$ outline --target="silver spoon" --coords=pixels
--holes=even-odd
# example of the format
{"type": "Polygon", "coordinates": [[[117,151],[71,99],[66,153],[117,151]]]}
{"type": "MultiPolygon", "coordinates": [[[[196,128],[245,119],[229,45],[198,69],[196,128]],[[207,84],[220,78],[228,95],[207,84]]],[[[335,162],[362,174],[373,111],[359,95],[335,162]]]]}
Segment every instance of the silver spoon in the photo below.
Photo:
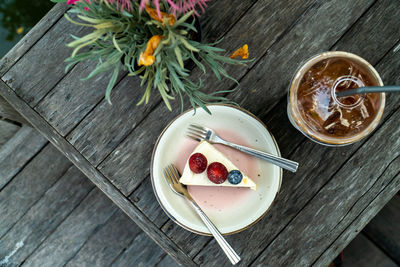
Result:
{"type": "Polygon", "coordinates": [[[388,93],[393,92],[400,92],[400,86],[398,85],[394,85],[390,86],[378,86],[360,87],[355,89],[345,90],[347,91],[336,92],[336,96],[339,98],[357,94],[374,93],[380,93],[384,92],[388,93]]]}

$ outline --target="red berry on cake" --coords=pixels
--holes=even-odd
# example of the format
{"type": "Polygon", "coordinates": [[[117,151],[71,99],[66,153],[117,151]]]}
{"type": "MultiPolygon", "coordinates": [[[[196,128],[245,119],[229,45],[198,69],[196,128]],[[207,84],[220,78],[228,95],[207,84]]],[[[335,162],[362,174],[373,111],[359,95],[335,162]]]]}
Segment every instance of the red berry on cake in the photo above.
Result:
{"type": "Polygon", "coordinates": [[[207,175],[210,181],[216,184],[220,184],[224,183],[227,178],[228,174],[228,171],[226,167],[222,164],[218,162],[214,162],[210,164],[207,169],[207,175]]]}
{"type": "Polygon", "coordinates": [[[206,158],[203,154],[199,153],[196,153],[192,155],[191,156],[189,159],[189,166],[191,171],[198,174],[203,172],[205,171],[207,167],[207,163],[208,163],[206,158]]]}

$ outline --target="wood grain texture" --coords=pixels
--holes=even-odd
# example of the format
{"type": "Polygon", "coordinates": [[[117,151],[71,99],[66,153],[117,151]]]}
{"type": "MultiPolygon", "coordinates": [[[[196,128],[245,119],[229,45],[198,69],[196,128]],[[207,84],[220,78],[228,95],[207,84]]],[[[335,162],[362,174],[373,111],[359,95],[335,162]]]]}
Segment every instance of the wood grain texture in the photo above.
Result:
{"type": "Polygon", "coordinates": [[[42,196],[66,171],[71,166],[70,162],[66,161],[64,156],[51,145],[47,145],[34,159],[30,161],[0,193],[0,214],[8,214],[0,220],[0,237],[2,237],[42,196]],[[37,177],[46,177],[46,179],[37,179],[37,177]]]}
{"type": "MultiPolygon", "coordinates": [[[[155,106],[160,104],[161,98],[158,92],[154,91],[150,102],[146,105],[137,106],[136,104],[142,96],[144,87],[140,87],[140,80],[136,77],[125,77],[123,82],[113,91],[112,98],[113,105],[111,106],[104,100],[78,125],[68,137],[68,139],[92,164],[96,166],[142,121],[155,106]]],[[[222,37],[228,30],[241,16],[244,11],[256,1],[241,1],[235,0],[228,5],[223,1],[215,1],[210,8],[220,11],[220,16],[210,18],[208,12],[201,17],[202,23],[202,32],[207,33],[211,31],[211,28],[222,37]],[[225,20],[229,15],[229,19],[225,20]]],[[[66,119],[62,117],[64,124],[72,125],[76,122],[73,117],[66,119]]],[[[205,35],[204,42],[212,42],[205,35]]],[[[49,108],[52,110],[57,110],[56,106],[49,108]]],[[[86,101],[82,98],[74,101],[86,101]]],[[[49,104],[43,106],[47,108],[49,104]]],[[[49,100],[50,103],[55,100],[49,100]]],[[[197,80],[198,76],[193,79],[197,80]]]]}
{"type": "Polygon", "coordinates": [[[25,165],[48,141],[43,137],[35,130],[27,126],[24,126],[5,144],[0,148],[0,189],[4,187],[25,165]]]}
{"type": "MultiPolygon", "coordinates": [[[[92,165],[97,166],[104,158],[107,154],[111,152],[130,131],[142,120],[144,116],[150,112],[157,102],[146,105],[137,106],[138,100],[142,95],[142,91],[140,85],[140,80],[136,77],[127,76],[115,89],[111,97],[112,106],[106,101],[102,101],[93,112],[89,114],[67,138],[70,143],[85,156],[92,165]]],[[[157,97],[153,97],[153,100],[157,100],[157,97]]]]}
{"type": "Polygon", "coordinates": [[[392,267],[397,266],[393,261],[380,250],[367,238],[364,235],[360,234],[344,249],[344,258],[343,267],[353,267],[376,266],[383,266],[392,267]]]}
{"type": "Polygon", "coordinates": [[[390,201],[368,225],[364,228],[363,233],[367,236],[384,251],[393,259],[396,264],[400,265],[400,229],[397,222],[400,222],[400,197],[397,193],[390,201]]]}
{"type": "MultiPolygon", "coordinates": [[[[184,229],[171,220],[168,220],[162,228],[162,230],[184,250],[190,257],[194,257],[198,253],[202,250],[201,249],[213,239],[212,237],[202,236],[193,233],[189,231],[184,229]]],[[[231,244],[231,241],[234,237],[229,236],[224,238],[231,244]]],[[[221,250],[218,247],[217,250],[221,250]]]]}
{"type": "Polygon", "coordinates": [[[315,263],[314,265],[319,266],[327,265],[331,261],[332,257],[336,251],[341,251],[361,230],[376,214],[393,196],[399,190],[400,182],[400,176],[399,173],[381,193],[379,197],[376,197],[369,205],[362,214],[361,214],[353,221],[352,225],[345,230],[325,252],[320,257],[315,263]]]}
{"type": "Polygon", "coordinates": [[[341,39],[339,43],[334,46],[331,50],[338,50],[356,53],[360,53],[360,49],[362,49],[363,58],[370,62],[375,62],[381,58],[382,51],[387,51],[392,48],[393,44],[399,41],[399,36],[398,32],[400,27],[393,18],[394,18],[400,15],[400,10],[399,12],[400,5],[399,1],[393,0],[379,0],[368,10],[366,14],[362,16],[355,26],[350,29],[341,39]],[[355,41],[354,38],[359,43],[364,45],[362,47],[353,45],[355,41]]]}
{"type": "MultiPolygon", "coordinates": [[[[116,211],[104,225],[100,225],[93,235],[88,238],[88,239],[75,255],[68,262],[65,266],[108,266],[119,256],[138,234],[142,233],[142,232],[129,217],[128,217],[120,210],[116,211]]],[[[149,245],[156,250],[162,250],[154,243],[149,245]]],[[[137,246],[141,246],[143,244],[138,243],[137,246]]],[[[103,198],[106,196],[100,196],[103,198]]]]}
{"type": "Polygon", "coordinates": [[[4,75],[34,44],[54,25],[62,16],[68,7],[65,3],[61,3],[54,6],[34,27],[11,49],[0,61],[0,77],[4,75]]]}
{"type": "Polygon", "coordinates": [[[155,245],[151,239],[144,233],[137,236],[126,250],[115,260],[111,266],[116,267],[122,267],[134,265],[135,266],[153,266],[160,262],[165,255],[165,253],[160,249],[153,246],[155,245]]]}
{"type": "Polygon", "coordinates": [[[66,263],[83,245],[88,238],[96,229],[98,227],[102,225],[117,211],[117,207],[106,197],[102,193],[99,189],[94,189],[89,194],[80,204],[59,226],[24,262],[29,266],[60,266],[66,263]]]}
{"type": "MultiPolygon", "coordinates": [[[[170,112],[162,105],[156,107],[149,115],[110,155],[104,162],[99,165],[99,169],[112,181],[114,185],[124,193],[129,195],[133,190],[149,173],[148,165],[142,164],[142,162],[150,162],[150,158],[153,145],[159,134],[169,121],[179,114],[178,104],[173,102],[174,111],[170,112]],[[158,120],[161,113],[162,115],[162,120],[158,120]]],[[[226,36],[221,45],[229,51],[234,50],[242,44],[243,40],[249,40],[249,47],[259,47],[251,55],[256,59],[260,58],[266,51],[291,24],[308,6],[311,1],[296,1],[293,6],[288,4],[287,1],[258,1],[235,25],[226,36]],[[251,31],[252,38],[248,37],[251,31]]],[[[225,90],[230,88],[233,82],[217,82],[217,79],[210,73],[203,75],[199,69],[195,69],[192,74],[192,77],[202,77],[205,84],[204,89],[210,92],[214,90],[217,83],[219,90],[225,90]]],[[[231,67],[230,70],[234,77],[239,77],[247,72],[246,68],[231,67]]],[[[251,66],[255,64],[255,61],[248,64],[251,66]]]]}
{"type": "MultiPolygon", "coordinates": [[[[399,153],[400,141],[396,135],[400,133],[400,127],[397,127],[400,116],[400,109],[388,123],[386,123],[371,137],[312,199],[307,205],[272,242],[256,261],[254,265],[261,265],[267,261],[272,265],[278,264],[291,265],[311,265],[336,238],[352,224],[354,219],[363,212],[374,199],[379,198],[380,192],[393,180],[398,180],[396,193],[400,188],[400,173],[398,167],[400,163],[399,153]],[[369,148],[373,146],[377,152],[371,158],[369,148]],[[308,253],[302,253],[305,249],[308,253]],[[383,138],[387,140],[382,142],[383,138]]],[[[387,201],[384,201],[382,205],[377,205],[369,208],[375,211],[367,217],[371,219],[387,201]]],[[[332,254],[330,260],[337,255],[332,254]]]]}
{"type": "Polygon", "coordinates": [[[174,261],[173,260],[170,256],[166,255],[165,256],[159,263],[157,263],[156,267],[178,267],[178,264],[174,261]]]}
{"type": "Polygon", "coordinates": [[[5,75],[1,77],[21,98],[32,106],[35,106],[65,75],[65,65],[64,60],[72,53],[71,49],[66,49],[66,44],[72,40],[71,33],[77,36],[81,35],[88,30],[75,25],[63,18],[62,18],[14,65],[10,69],[5,75]],[[46,64],[42,65],[45,58],[46,64]]]}
{"type": "Polygon", "coordinates": [[[0,119],[1,117],[9,120],[18,122],[22,124],[27,124],[27,121],[14,109],[13,109],[5,99],[0,96],[0,119]]]}
{"type": "Polygon", "coordinates": [[[7,141],[13,137],[18,130],[19,130],[20,126],[19,126],[7,121],[5,121],[0,118],[0,151],[1,149],[1,148],[7,141]]]}
{"type": "Polygon", "coordinates": [[[25,117],[36,128],[56,147],[66,155],[69,160],[76,166],[102,191],[120,208],[163,249],[169,253],[174,259],[187,266],[193,266],[195,265],[191,259],[174,243],[148,219],[120,192],[96,169],[69,143],[57,132],[36,112],[25,102],[17,96],[13,90],[0,80],[0,93],[8,102],[12,103],[13,107],[25,117]]]}
{"type": "MultiPolygon", "coordinates": [[[[106,88],[111,76],[111,73],[105,73],[102,75],[97,76],[90,80],[82,81],[82,79],[88,76],[95,67],[94,62],[84,62],[78,64],[63,78],[35,108],[35,110],[39,112],[60,134],[64,136],[73,129],[79,121],[92,110],[95,105],[104,97],[106,88]]],[[[121,71],[117,79],[117,84],[126,73],[121,71]]],[[[101,126],[105,125],[101,122],[97,122],[101,126]]],[[[109,107],[115,107],[115,104],[109,107]]],[[[68,28],[72,31],[71,27],[68,28]]],[[[112,96],[114,97],[114,92],[112,96]]]]}
{"type": "Polygon", "coordinates": [[[147,177],[139,187],[129,197],[130,200],[159,228],[160,228],[165,224],[168,219],[168,217],[159,205],[153,191],[151,183],[150,177],[147,177]]]}
{"type": "MultiPolygon", "coordinates": [[[[69,214],[86,196],[94,186],[76,167],[72,166],[41,198],[41,199],[28,210],[24,216],[20,218],[16,224],[0,240],[0,261],[7,261],[11,266],[20,264],[50,235],[69,214]],[[17,246],[17,244],[22,244],[14,254],[11,253],[17,246]],[[8,258],[5,256],[13,254],[8,258]]],[[[46,181],[50,177],[42,176],[37,176],[36,179],[46,181]]],[[[1,213],[3,217],[13,216],[9,213],[1,213]]],[[[17,198],[10,196],[13,201],[17,201],[17,198]]],[[[17,192],[23,193],[20,188],[17,192]]],[[[64,156],[64,161],[69,161],[64,156]]]]}

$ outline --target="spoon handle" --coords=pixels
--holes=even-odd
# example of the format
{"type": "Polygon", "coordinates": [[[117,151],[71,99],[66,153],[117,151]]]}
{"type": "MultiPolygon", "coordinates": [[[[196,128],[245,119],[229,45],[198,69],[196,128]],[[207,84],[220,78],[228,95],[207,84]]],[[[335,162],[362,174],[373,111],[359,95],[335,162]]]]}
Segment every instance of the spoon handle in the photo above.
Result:
{"type": "Polygon", "coordinates": [[[336,93],[337,97],[343,97],[358,94],[373,93],[377,93],[388,92],[386,93],[395,92],[400,92],[400,86],[398,85],[394,85],[392,86],[377,86],[361,87],[354,89],[338,92],[336,93]]]}

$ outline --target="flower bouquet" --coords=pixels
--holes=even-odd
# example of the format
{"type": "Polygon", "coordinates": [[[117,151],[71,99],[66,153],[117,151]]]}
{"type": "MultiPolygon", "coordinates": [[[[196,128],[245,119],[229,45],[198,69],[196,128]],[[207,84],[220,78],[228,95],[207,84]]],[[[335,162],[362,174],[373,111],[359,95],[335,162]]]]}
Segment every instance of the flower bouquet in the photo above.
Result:
{"type": "MultiPolygon", "coordinates": [[[[224,64],[245,65],[248,57],[248,49],[246,45],[234,52],[230,57],[223,55],[224,49],[217,47],[218,42],[209,44],[200,43],[199,27],[195,27],[199,9],[203,11],[207,0],[167,0],[161,1],[137,0],[68,0],[66,4],[72,4],[71,8],[64,16],[72,23],[93,29],[89,34],[79,37],[73,36],[74,40],[67,45],[73,49],[71,56],[66,59],[67,64],[66,71],[76,63],[87,60],[96,62],[93,70],[85,79],[90,79],[103,72],[112,72],[104,97],[111,103],[110,97],[112,89],[116,83],[118,75],[121,70],[127,71],[129,76],[139,76],[144,90],[143,97],[138,101],[138,105],[148,102],[153,90],[157,90],[161,96],[169,110],[171,110],[170,100],[180,97],[181,102],[181,110],[184,106],[183,98],[186,94],[192,106],[199,106],[209,112],[205,104],[217,101],[226,103],[231,101],[220,95],[228,91],[219,91],[208,94],[201,92],[202,81],[193,81],[190,77],[189,61],[206,73],[208,67],[219,80],[223,76],[235,81],[224,69],[224,64]]],[[[63,2],[67,0],[52,0],[58,2],[63,2]]]]}

